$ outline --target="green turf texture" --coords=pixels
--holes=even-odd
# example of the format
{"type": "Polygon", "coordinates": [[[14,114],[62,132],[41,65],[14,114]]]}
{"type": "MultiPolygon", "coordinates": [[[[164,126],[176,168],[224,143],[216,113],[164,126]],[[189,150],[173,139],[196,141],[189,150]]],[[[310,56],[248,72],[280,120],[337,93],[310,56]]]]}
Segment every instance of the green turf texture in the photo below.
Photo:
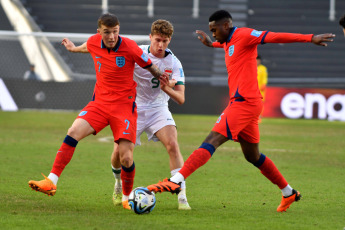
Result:
{"type": "MultiPolygon", "coordinates": [[[[177,197],[168,193],[156,194],[157,202],[154,211],[147,215],[137,215],[120,207],[114,207],[111,199],[114,183],[114,179],[110,164],[110,157],[113,147],[110,128],[106,128],[96,136],[90,136],[79,142],[71,162],[67,166],[60,178],[56,195],[52,197],[31,190],[28,185],[29,180],[42,180],[41,173],[49,174],[57,151],[76,116],[76,112],[22,111],[18,112],[0,112],[0,229],[168,229],[339,229],[344,229],[345,222],[345,123],[314,120],[263,119],[260,125],[261,138],[260,151],[272,159],[291,186],[300,191],[303,196],[300,202],[294,203],[286,213],[277,213],[276,209],[281,199],[281,191],[263,176],[259,170],[246,161],[242,155],[239,144],[230,141],[221,146],[206,165],[200,168],[187,179],[187,195],[192,211],[178,211],[177,206],[177,197]],[[100,142],[99,138],[107,138],[110,142],[100,142]]],[[[142,146],[135,148],[134,157],[136,168],[134,187],[146,186],[170,176],[168,155],[161,143],[147,142],[146,135],[142,135],[142,146]]],[[[217,120],[217,116],[175,115],[178,131],[180,148],[185,159],[201,144],[217,120]]]]}

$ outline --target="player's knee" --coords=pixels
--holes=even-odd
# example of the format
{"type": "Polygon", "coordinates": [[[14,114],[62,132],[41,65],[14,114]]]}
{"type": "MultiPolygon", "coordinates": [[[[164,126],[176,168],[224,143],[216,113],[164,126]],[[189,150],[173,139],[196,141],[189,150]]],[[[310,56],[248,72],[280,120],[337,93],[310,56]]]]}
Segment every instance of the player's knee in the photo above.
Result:
{"type": "Polygon", "coordinates": [[[252,154],[248,153],[246,154],[245,152],[244,155],[247,161],[253,164],[257,162],[259,159],[260,155],[251,153],[252,154]]]}
{"type": "Polygon", "coordinates": [[[78,139],[79,138],[78,131],[78,130],[73,126],[69,128],[67,134],[68,135],[71,137],[75,138],[73,139],[78,139]]]}
{"type": "Polygon", "coordinates": [[[120,151],[120,159],[121,165],[125,166],[126,167],[130,167],[133,163],[133,154],[132,154],[128,151],[124,153],[121,153],[120,151]]]}
{"type": "Polygon", "coordinates": [[[120,159],[121,165],[123,165],[125,167],[129,168],[133,163],[133,158],[129,156],[125,156],[120,159]]]}

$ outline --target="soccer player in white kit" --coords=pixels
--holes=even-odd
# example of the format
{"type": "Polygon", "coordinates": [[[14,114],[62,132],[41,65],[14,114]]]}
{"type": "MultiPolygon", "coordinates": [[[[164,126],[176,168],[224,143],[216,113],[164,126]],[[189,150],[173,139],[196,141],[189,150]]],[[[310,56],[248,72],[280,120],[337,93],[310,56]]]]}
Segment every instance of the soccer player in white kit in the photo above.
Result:
{"type": "MultiPolygon", "coordinates": [[[[181,64],[177,57],[167,48],[171,40],[173,33],[173,25],[168,21],[160,19],[152,23],[150,37],[151,44],[139,46],[144,52],[160,70],[165,72],[170,75],[169,85],[162,86],[159,81],[154,78],[151,73],[146,70],[142,70],[138,65],[135,66],[134,75],[134,79],[137,83],[137,93],[136,102],[138,115],[137,124],[137,132],[136,145],[141,145],[140,138],[142,133],[146,132],[148,140],[161,141],[169,154],[171,175],[175,175],[181,168],[184,162],[179,147],[177,140],[177,134],[176,125],[168,106],[168,102],[170,98],[180,105],[184,103],[185,99],[185,79],[183,69],[181,64]]],[[[118,144],[114,143],[114,150],[111,158],[112,168],[115,178],[115,183],[113,197],[113,201],[114,205],[120,205],[128,200],[128,197],[122,194],[121,170],[120,158],[118,148],[118,144]]],[[[190,210],[191,208],[187,202],[185,181],[181,186],[181,191],[178,196],[178,205],[180,210],[190,210]]]]}

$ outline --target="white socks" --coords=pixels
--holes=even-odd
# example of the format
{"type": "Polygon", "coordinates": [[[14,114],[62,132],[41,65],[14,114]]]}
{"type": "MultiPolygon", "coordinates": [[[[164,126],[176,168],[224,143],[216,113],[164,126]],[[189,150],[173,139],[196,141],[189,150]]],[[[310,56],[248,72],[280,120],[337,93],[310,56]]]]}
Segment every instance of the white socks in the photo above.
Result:
{"type": "Polygon", "coordinates": [[[282,194],[284,197],[288,197],[288,196],[292,195],[293,191],[291,190],[293,190],[291,186],[288,184],[285,188],[281,189],[282,193],[282,194]]]}
{"type": "Polygon", "coordinates": [[[182,189],[186,188],[184,176],[183,178],[183,175],[178,172],[181,168],[176,168],[178,169],[175,169],[171,171],[171,175],[172,177],[170,178],[170,182],[171,181],[178,184],[178,183],[182,182],[181,185],[181,189],[182,189]]]}
{"type": "Polygon", "coordinates": [[[181,182],[184,182],[185,180],[182,174],[178,172],[179,173],[177,173],[173,176],[170,178],[170,182],[171,181],[177,184],[181,182]]]}
{"type": "Polygon", "coordinates": [[[57,184],[59,178],[56,174],[52,173],[50,173],[48,177],[53,183],[54,185],[58,185],[57,184]]]}

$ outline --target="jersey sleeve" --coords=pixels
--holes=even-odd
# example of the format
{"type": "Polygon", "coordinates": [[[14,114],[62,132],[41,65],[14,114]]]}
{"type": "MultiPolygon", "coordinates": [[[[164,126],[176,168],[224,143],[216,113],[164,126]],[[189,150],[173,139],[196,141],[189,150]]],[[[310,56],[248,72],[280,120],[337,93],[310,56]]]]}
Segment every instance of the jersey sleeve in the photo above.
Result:
{"type": "Polygon", "coordinates": [[[93,44],[96,37],[96,35],[92,35],[94,36],[89,37],[86,43],[87,49],[92,56],[93,51],[92,46],[92,44],[93,44]]]}
{"type": "Polygon", "coordinates": [[[242,30],[240,36],[242,40],[245,45],[253,45],[264,44],[263,42],[266,36],[268,31],[259,31],[254,29],[248,28],[246,28],[242,30]]]}
{"type": "Polygon", "coordinates": [[[311,42],[311,40],[313,36],[313,34],[308,34],[288,33],[279,33],[271,32],[267,31],[265,36],[263,38],[261,43],[263,44],[266,43],[289,43],[300,42],[302,43],[311,42]]]}
{"type": "Polygon", "coordinates": [[[139,66],[143,68],[147,68],[151,66],[152,66],[152,62],[144,51],[133,41],[132,50],[133,58],[134,60],[139,66]]]}
{"type": "Polygon", "coordinates": [[[218,42],[213,42],[212,44],[214,48],[223,48],[224,46],[224,45],[218,42]]]}
{"type": "Polygon", "coordinates": [[[185,78],[183,68],[181,63],[176,56],[173,56],[173,68],[172,79],[176,80],[177,81],[176,85],[184,85],[185,83],[185,78]]]}

